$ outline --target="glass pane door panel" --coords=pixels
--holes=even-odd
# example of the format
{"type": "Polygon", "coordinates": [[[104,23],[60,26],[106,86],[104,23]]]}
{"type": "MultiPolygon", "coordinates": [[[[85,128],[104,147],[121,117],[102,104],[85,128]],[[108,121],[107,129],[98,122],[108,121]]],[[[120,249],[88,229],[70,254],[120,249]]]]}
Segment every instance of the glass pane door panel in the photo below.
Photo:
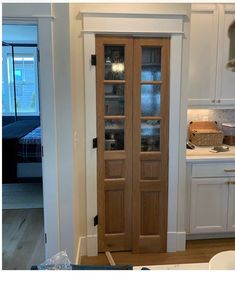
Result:
{"type": "Polygon", "coordinates": [[[160,89],[161,89],[160,85],[142,85],[141,88],[141,112],[142,116],[159,116],[160,114],[160,89]]]}
{"type": "Polygon", "coordinates": [[[143,47],[142,50],[142,61],[141,80],[144,81],[160,81],[161,79],[161,48],[159,47],[143,47]]]}
{"type": "Polygon", "coordinates": [[[125,75],[124,56],[124,46],[116,46],[110,45],[112,46],[105,46],[104,49],[105,75],[104,73],[105,78],[103,79],[108,80],[124,80],[125,75]]]}
{"type": "Polygon", "coordinates": [[[142,120],[141,125],[141,151],[160,151],[160,120],[142,120]]]}
{"type": "Polygon", "coordinates": [[[124,115],[124,84],[107,84],[104,86],[105,96],[105,115],[124,115]]]}
{"type": "Polygon", "coordinates": [[[105,123],[105,150],[124,150],[124,121],[122,120],[106,120],[105,123]]]}

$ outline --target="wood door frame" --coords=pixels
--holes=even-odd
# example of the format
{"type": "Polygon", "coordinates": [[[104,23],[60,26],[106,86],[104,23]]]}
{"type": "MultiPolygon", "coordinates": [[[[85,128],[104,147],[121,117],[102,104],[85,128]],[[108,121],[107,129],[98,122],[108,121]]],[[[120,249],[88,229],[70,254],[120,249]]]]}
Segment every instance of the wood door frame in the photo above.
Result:
{"type": "Polygon", "coordinates": [[[97,212],[97,188],[96,184],[97,178],[97,150],[92,148],[92,138],[97,137],[96,126],[96,74],[95,67],[90,65],[90,58],[91,54],[95,54],[95,34],[112,34],[127,35],[131,33],[134,36],[148,36],[149,34],[153,37],[167,36],[171,38],[170,53],[170,88],[169,147],[169,159],[168,182],[168,221],[167,244],[167,252],[185,249],[186,232],[178,232],[178,205],[179,183],[179,164],[181,160],[178,151],[174,150],[180,148],[180,135],[181,85],[182,52],[183,20],[184,16],[178,14],[177,16],[167,14],[163,16],[145,14],[137,15],[121,14],[125,19],[130,28],[127,32],[125,28],[121,29],[118,24],[120,23],[120,13],[108,13],[104,15],[104,13],[100,13],[83,12],[84,20],[84,56],[85,78],[86,139],[86,188],[87,198],[86,202],[87,208],[87,235],[85,236],[86,244],[86,253],[88,256],[97,255],[98,250],[97,245],[97,228],[93,224],[93,219],[97,212]],[[142,20],[137,25],[131,20],[135,17],[142,20]],[[153,25],[149,26],[145,20],[152,17],[153,25]],[[159,28],[162,32],[153,30],[157,21],[159,28]],[[110,20],[110,25],[107,25],[107,21],[101,20],[107,16],[110,20]],[[163,25],[165,21],[164,17],[169,19],[167,27],[163,25]],[[98,28],[97,22],[93,20],[100,16],[98,28]],[[175,29],[178,19],[181,24],[175,29]],[[108,31],[105,31],[105,27],[108,27],[108,31]]]}

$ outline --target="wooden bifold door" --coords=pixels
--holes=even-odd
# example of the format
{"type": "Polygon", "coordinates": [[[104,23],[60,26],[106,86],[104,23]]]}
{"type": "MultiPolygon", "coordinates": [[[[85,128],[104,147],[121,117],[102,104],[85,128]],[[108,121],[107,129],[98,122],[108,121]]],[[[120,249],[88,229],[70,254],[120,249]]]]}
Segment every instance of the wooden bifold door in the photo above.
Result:
{"type": "Polygon", "coordinates": [[[99,218],[98,229],[98,248],[100,252],[105,251],[166,252],[167,226],[168,135],[169,99],[168,81],[169,71],[169,38],[145,38],[96,36],[96,75],[97,97],[97,131],[98,135],[97,166],[98,178],[97,182],[98,214],[99,218]]]}

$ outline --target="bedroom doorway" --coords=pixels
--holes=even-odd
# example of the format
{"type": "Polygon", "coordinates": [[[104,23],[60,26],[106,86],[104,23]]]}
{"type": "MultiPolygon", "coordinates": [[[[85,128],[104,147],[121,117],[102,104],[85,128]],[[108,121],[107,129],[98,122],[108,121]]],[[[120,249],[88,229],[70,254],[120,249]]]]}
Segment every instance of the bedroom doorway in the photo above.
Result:
{"type": "Polygon", "coordinates": [[[2,199],[3,219],[2,217],[3,241],[3,269],[30,269],[31,265],[41,263],[44,259],[45,247],[44,238],[43,186],[42,179],[42,159],[40,105],[38,67],[39,56],[38,49],[38,39],[37,24],[3,24],[2,43],[2,139],[3,155],[2,166],[3,170],[2,199]]]}

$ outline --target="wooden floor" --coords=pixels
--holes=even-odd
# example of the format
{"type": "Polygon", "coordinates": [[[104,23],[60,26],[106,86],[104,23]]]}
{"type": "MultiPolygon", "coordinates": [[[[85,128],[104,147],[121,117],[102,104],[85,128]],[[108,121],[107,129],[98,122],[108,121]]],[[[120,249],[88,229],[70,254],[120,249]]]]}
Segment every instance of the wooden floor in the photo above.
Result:
{"type": "Polygon", "coordinates": [[[3,210],[2,213],[2,269],[7,270],[25,270],[30,269],[33,264],[39,264],[44,261],[44,242],[43,209],[14,209],[9,210],[3,210]]]}
{"type": "MultiPolygon", "coordinates": [[[[187,241],[187,247],[186,251],[182,252],[171,253],[147,254],[134,254],[130,252],[112,252],[111,254],[116,264],[122,265],[123,264],[130,264],[134,266],[161,265],[171,264],[190,263],[202,263],[209,262],[212,256],[222,251],[229,250],[235,250],[235,237],[230,239],[196,240],[191,241],[187,241]]],[[[82,257],[82,265],[110,265],[104,253],[99,253],[99,255],[94,257],[88,257],[86,256],[82,257]]]]}

